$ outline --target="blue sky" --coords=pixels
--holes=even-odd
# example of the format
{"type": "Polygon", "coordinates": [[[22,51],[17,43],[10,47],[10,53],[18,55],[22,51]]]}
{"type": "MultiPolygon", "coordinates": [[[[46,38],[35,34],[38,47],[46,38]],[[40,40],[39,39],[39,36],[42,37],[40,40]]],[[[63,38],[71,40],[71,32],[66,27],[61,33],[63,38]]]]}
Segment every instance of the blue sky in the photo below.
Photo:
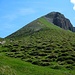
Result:
{"type": "Polygon", "coordinates": [[[74,27],[75,25],[75,0],[0,0],[0,37],[5,37],[16,31],[24,26],[30,22],[40,17],[49,13],[53,11],[61,12],[63,14],[68,18],[69,18],[71,22],[73,25],[74,27]]]}

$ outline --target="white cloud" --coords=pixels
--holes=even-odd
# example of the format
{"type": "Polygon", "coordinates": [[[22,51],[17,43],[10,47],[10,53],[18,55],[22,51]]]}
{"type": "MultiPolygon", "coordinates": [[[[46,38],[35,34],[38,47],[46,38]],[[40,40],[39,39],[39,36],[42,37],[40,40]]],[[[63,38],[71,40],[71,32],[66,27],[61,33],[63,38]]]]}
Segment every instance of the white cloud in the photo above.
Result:
{"type": "Polygon", "coordinates": [[[71,2],[75,4],[75,0],[71,0],[71,2]]]}
{"type": "Polygon", "coordinates": [[[75,11],[75,0],[69,0],[72,1],[70,2],[74,4],[73,8],[75,11]]]}

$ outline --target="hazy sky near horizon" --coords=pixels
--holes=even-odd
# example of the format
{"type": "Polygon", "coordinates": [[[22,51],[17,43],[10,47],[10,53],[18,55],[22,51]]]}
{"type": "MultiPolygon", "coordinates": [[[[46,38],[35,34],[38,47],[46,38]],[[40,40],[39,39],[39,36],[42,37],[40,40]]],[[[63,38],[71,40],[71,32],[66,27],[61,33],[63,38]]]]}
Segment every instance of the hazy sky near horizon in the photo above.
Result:
{"type": "Polygon", "coordinates": [[[75,0],[0,0],[0,37],[5,37],[16,31],[24,26],[30,22],[40,17],[49,13],[53,11],[60,12],[65,15],[65,18],[66,16],[69,20],[70,18],[70,20],[74,27],[75,25],[75,0]]]}

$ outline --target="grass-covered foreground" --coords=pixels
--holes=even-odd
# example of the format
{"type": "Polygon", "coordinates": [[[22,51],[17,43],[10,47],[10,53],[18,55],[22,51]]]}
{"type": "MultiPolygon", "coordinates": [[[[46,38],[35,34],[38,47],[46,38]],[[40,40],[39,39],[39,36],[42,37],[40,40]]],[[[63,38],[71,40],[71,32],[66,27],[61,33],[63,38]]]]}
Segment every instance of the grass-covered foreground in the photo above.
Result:
{"type": "Polygon", "coordinates": [[[75,71],[74,70],[60,69],[56,70],[58,69],[52,69],[48,66],[49,67],[45,67],[33,65],[29,63],[22,61],[19,59],[12,58],[8,57],[1,53],[0,54],[0,75],[75,75],[75,71]]]}

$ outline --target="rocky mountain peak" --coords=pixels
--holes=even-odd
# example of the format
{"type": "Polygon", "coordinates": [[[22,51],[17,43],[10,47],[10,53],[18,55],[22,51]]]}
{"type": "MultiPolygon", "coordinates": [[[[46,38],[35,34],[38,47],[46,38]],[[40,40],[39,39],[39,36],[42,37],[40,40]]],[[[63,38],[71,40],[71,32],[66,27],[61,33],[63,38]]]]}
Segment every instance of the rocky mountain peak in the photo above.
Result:
{"type": "Polygon", "coordinates": [[[68,19],[62,14],[58,12],[52,12],[46,15],[45,16],[45,17],[47,20],[55,25],[56,25],[66,30],[68,30],[75,31],[74,29],[75,29],[71,23],[69,19],[68,19]]]}

